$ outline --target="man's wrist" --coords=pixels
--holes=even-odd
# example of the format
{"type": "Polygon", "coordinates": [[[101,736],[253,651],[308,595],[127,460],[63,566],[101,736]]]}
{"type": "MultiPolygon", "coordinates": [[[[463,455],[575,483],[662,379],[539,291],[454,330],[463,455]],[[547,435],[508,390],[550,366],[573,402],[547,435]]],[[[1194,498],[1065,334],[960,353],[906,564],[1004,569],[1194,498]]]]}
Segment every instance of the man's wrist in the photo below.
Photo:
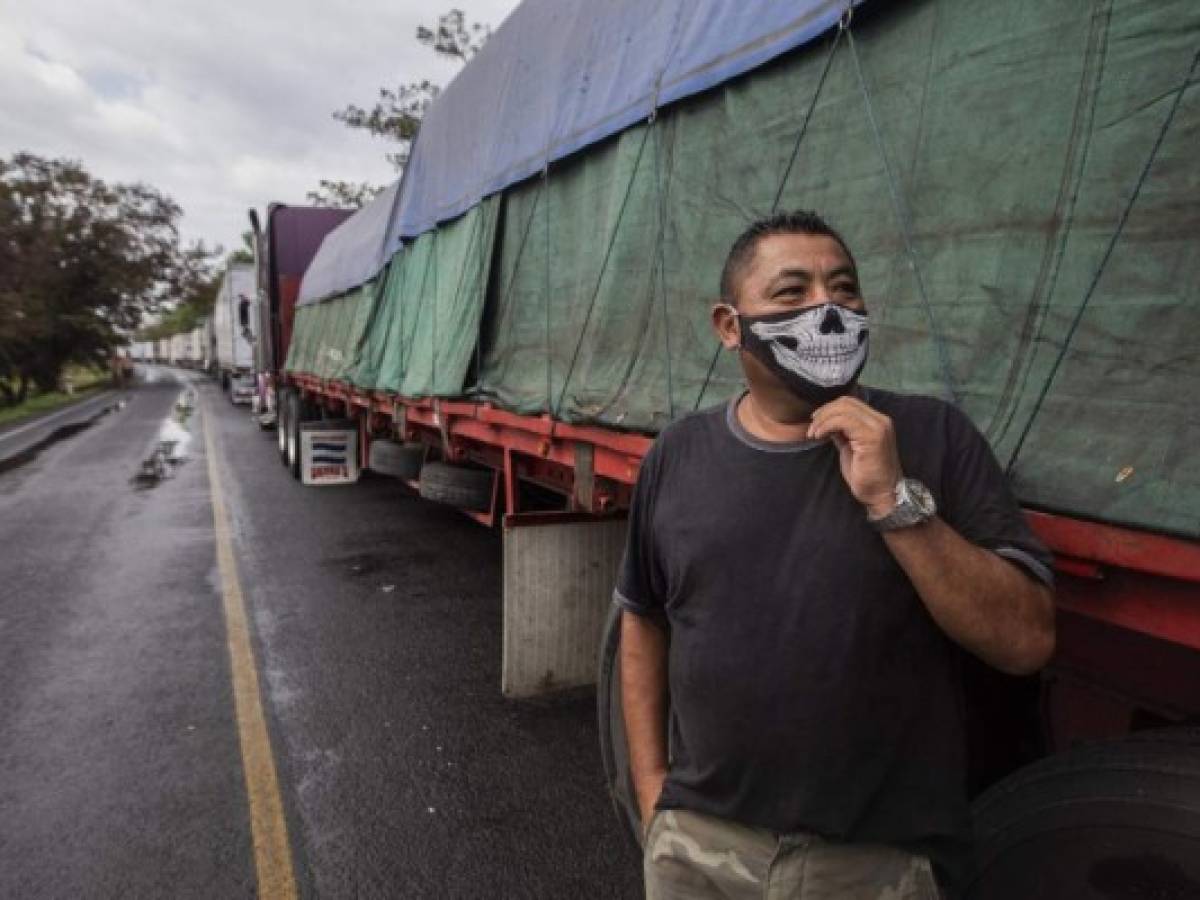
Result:
{"type": "Polygon", "coordinates": [[[901,476],[898,480],[890,503],[877,502],[868,508],[868,521],[872,527],[879,531],[884,532],[912,527],[927,521],[937,514],[937,504],[933,495],[926,486],[918,480],[901,476]]]}
{"type": "Polygon", "coordinates": [[[880,519],[890,514],[897,507],[897,500],[893,491],[891,494],[872,502],[865,503],[864,506],[868,519],[873,520],[880,519]]]}

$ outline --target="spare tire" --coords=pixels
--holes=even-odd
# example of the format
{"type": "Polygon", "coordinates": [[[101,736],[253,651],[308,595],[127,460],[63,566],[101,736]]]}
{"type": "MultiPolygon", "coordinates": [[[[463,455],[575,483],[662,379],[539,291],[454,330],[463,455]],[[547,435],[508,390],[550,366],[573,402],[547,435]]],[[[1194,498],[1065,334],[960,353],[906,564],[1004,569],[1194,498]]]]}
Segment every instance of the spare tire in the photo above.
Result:
{"type": "Polygon", "coordinates": [[[425,463],[420,472],[419,485],[419,495],[426,499],[447,504],[460,509],[486,512],[491,508],[495,475],[491,470],[471,468],[440,462],[425,463]]]}
{"type": "Polygon", "coordinates": [[[369,446],[368,468],[373,472],[410,481],[417,479],[420,475],[426,453],[426,445],[419,442],[402,443],[388,439],[373,439],[369,446]]]}
{"type": "Polygon", "coordinates": [[[978,871],[966,894],[969,900],[1112,900],[1116,898],[1200,898],[1200,728],[1177,728],[1132,735],[1118,740],[1086,745],[1023,768],[986,791],[975,803],[978,871]]]}

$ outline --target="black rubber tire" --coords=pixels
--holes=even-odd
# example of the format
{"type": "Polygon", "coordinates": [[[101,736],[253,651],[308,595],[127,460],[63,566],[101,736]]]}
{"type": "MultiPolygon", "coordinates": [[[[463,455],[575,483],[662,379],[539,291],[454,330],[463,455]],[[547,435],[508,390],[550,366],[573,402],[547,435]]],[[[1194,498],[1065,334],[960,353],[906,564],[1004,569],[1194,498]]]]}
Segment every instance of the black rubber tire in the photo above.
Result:
{"type": "Polygon", "coordinates": [[[300,481],[301,475],[300,428],[302,416],[303,401],[296,392],[290,392],[289,397],[289,406],[287,431],[288,439],[288,468],[293,478],[300,481]]]}
{"type": "Polygon", "coordinates": [[[288,466],[288,452],[287,448],[288,430],[290,426],[289,411],[289,403],[290,391],[282,390],[276,394],[276,417],[277,445],[281,463],[286,467],[288,466]]]}
{"type": "Polygon", "coordinates": [[[409,442],[403,443],[383,438],[377,438],[370,441],[368,469],[379,474],[411,481],[419,478],[426,454],[426,445],[419,442],[409,442]]]}
{"type": "Polygon", "coordinates": [[[420,473],[419,495],[426,499],[447,504],[460,509],[487,512],[491,506],[495,475],[491,470],[471,468],[439,462],[425,463],[420,473]]]}
{"type": "Polygon", "coordinates": [[[621,608],[613,603],[603,629],[597,675],[597,704],[601,757],[610,799],[621,828],[633,847],[640,853],[643,833],[639,809],[631,779],[621,700],[619,651],[621,624],[621,608]]]}
{"type": "Polygon", "coordinates": [[[1118,740],[1086,745],[1028,766],[990,788],[975,802],[978,871],[965,896],[971,900],[1111,900],[1115,898],[1200,898],[1200,729],[1183,727],[1136,734],[1118,740]]]}

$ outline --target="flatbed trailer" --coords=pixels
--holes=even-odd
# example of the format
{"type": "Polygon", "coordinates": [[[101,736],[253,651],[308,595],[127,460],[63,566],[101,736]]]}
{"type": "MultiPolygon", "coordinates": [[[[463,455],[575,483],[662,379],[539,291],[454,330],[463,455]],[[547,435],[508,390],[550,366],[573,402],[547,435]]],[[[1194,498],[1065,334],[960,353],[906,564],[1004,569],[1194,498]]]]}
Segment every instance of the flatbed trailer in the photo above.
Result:
{"type": "MultiPolygon", "coordinates": [[[[1054,553],[1060,623],[1055,672],[1061,677],[1049,696],[1054,747],[1065,748],[1078,739],[1122,733],[1134,722],[1165,724],[1196,721],[1200,715],[1200,654],[1200,613],[1200,543],[1031,509],[1026,512],[1032,528],[1054,553]],[[1096,626],[1103,626],[1105,653],[1095,653],[1096,626]]],[[[520,527],[524,521],[552,522],[555,515],[609,519],[626,513],[642,459],[654,441],[650,436],[558,422],[549,416],[522,416],[489,404],[458,400],[414,399],[361,391],[348,384],[292,375],[287,378],[311,405],[332,418],[353,419],[359,428],[360,465],[368,469],[371,441],[382,437],[428,447],[428,458],[486,468],[495,479],[488,509],[462,509],[463,514],[488,527],[520,527]],[[561,496],[561,510],[523,510],[521,484],[533,484],[561,496]]],[[[416,491],[419,480],[404,479],[416,491]]]]}

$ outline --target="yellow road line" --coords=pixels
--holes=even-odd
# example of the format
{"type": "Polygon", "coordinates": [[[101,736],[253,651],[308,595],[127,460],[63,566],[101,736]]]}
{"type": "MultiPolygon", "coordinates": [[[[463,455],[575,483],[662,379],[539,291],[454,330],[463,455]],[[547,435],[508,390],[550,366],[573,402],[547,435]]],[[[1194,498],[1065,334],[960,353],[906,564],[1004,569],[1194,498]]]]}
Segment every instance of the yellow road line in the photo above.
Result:
{"type": "Polygon", "coordinates": [[[219,474],[214,435],[215,421],[206,421],[205,426],[206,451],[214,517],[218,563],[231,665],[239,739],[249,805],[259,900],[295,900],[297,893],[287,829],[274,761],[264,715],[244,600],[236,566],[228,515],[219,474]]]}

